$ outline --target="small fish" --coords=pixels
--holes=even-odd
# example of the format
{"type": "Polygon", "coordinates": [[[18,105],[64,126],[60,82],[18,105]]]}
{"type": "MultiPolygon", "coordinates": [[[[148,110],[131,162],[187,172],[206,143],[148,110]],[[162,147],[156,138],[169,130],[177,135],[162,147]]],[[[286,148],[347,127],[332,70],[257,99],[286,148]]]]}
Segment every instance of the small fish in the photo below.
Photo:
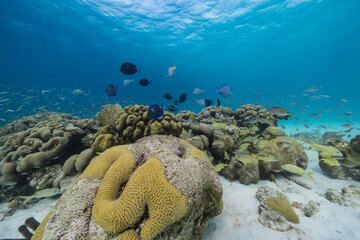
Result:
{"type": "Polygon", "coordinates": [[[128,86],[134,82],[134,79],[127,79],[123,81],[123,87],[127,87],[128,86]]]}
{"type": "Polygon", "coordinates": [[[225,167],[228,167],[228,165],[223,163],[221,163],[216,165],[215,164],[215,169],[218,173],[219,172],[225,167]]]}
{"type": "Polygon", "coordinates": [[[278,161],[278,160],[275,156],[270,154],[264,155],[256,155],[252,153],[250,154],[256,159],[261,160],[265,162],[274,162],[278,161]]]}
{"type": "Polygon", "coordinates": [[[245,126],[250,125],[252,125],[258,122],[258,120],[256,119],[248,119],[246,120],[241,122],[241,125],[245,126]]]}
{"type": "Polygon", "coordinates": [[[351,116],[353,112],[349,111],[348,110],[345,114],[344,112],[344,115],[349,116],[351,116]]]}
{"type": "Polygon", "coordinates": [[[285,126],[283,125],[279,125],[284,129],[285,129],[285,126]]]}
{"type": "Polygon", "coordinates": [[[187,94],[181,94],[181,96],[179,98],[178,103],[182,103],[186,101],[187,97],[187,94]]]}
{"type": "Polygon", "coordinates": [[[21,198],[26,200],[23,202],[23,206],[24,205],[30,200],[34,198],[38,198],[51,197],[56,195],[61,194],[61,193],[60,189],[56,188],[50,188],[39,191],[37,191],[31,196],[18,196],[21,198]]]}
{"type": "Polygon", "coordinates": [[[327,129],[327,127],[322,125],[320,126],[319,127],[325,128],[323,129],[327,129]]]}
{"type": "Polygon", "coordinates": [[[312,172],[305,172],[305,170],[304,169],[297,166],[293,164],[284,164],[286,165],[282,165],[281,168],[289,172],[301,175],[302,176],[306,175],[305,174],[311,178],[313,180],[312,174],[314,173],[312,172]]]}
{"type": "Polygon", "coordinates": [[[318,115],[316,112],[315,114],[312,114],[308,116],[310,117],[314,117],[318,115]]]}
{"type": "Polygon", "coordinates": [[[12,100],[10,99],[4,99],[0,100],[0,102],[6,102],[12,100]]]}
{"type": "Polygon", "coordinates": [[[195,95],[199,95],[205,93],[205,90],[203,90],[199,88],[195,88],[192,93],[195,95]]]}
{"type": "Polygon", "coordinates": [[[16,112],[12,109],[8,109],[4,111],[4,113],[9,112],[16,112]]]}
{"type": "Polygon", "coordinates": [[[7,120],[3,118],[0,118],[0,122],[1,121],[5,122],[7,120]]]}
{"type": "Polygon", "coordinates": [[[332,146],[321,145],[321,144],[311,142],[310,145],[312,147],[322,153],[328,156],[341,157],[344,155],[336,148],[332,146]]]}
{"type": "Polygon", "coordinates": [[[77,96],[86,95],[87,95],[87,91],[85,90],[80,89],[76,89],[73,91],[73,95],[77,96]]]}
{"type": "Polygon", "coordinates": [[[230,157],[227,151],[225,151],[224,154],[224,159],[226,160],[230,160],[230,157]]]}
{"type": "Polygon", "coordinates": [[[217,98],[217,106],[220,107],[221,105],[219,98],[217,98]]]}
{"type": "Polygon", "coordinates": [[[225,98],[227,98],[229,96],[233,95],[232,90],[230,86],[226,84],[221,85],[223,86],[217,87],[216,95],[217,94],[218,94],[225,98]]]}
{"type": "Polygon", "coordinates": [[[178,111],[177,110],[177,108],[171,105],[167,107],[168,110],[172,112],[178,111]]]}
{"type": "Polygon", "coordinates": [[[174,99],[173,98],[169,93],[165,93],[167,94],[164,94],[164,98],[168,100],[174,99]]]}
{"type": "Polygon", "coordinates": [[[347,128],[351,126],[351,124],[343,124],[342,126],[347,128]]]}
{"type": "Polygon", "coordinates": [[[227,125],[224,123],[220,123],[214,122],[213,124],[212,122],[212,127],[215,128],[219,129],[220,128],[224,129],[224,127],[225,129],[227,125]]]}
{"type": "Polygon", "coordinates": [[[189,119],[194,119],[195,118],[193,113],[191,113],[191,116],[190,114],[189,119]]]}
{"type": "Polygon", "coordinates": [[[210,106],[213,102],[212,100],[206,99],[195,99],[195,100],[199,105],[204,106],[210,106]]]}
{"type": "Polygon", "coordinates": [[[141,67],[140,65],[137,69],[136,65],[133,64],[129,62],[125,62],[124,65],[123,63],[120,69],[120,73],[121,72],[124,74],[128,75],[132,75],[136,73],[137,72],[141,73],[140,72],[140,67],[141,67]]]}
{"type": "Polygon", "coordinates": [[[283,119],[287,120],[290,116],[291,119],[292,115],[285,109],[280,107],[271,107],[267,109],[268,111],[268,112],[272,113],[275,117],[279,119],[283,119]]]}
{"type": "Polygon", "coordinates": [[[303,92],[314,92],[318,91],[321,87],[312,87],[308,89],[303,92]]]}
{"type": "Polygon", "coordinates": [[[140,85],[144,86],[148,86],[150,84],[152,84],[150,83],[152,82],[147,79],[141,79],[139,82],[140,85]]]}
{"type": "Polygon", "coordinates": [[[163,114],[163,110],[165,109],[165,110],[167,109],[163,106],[161,106],[157,104],[152,104],[154,105],[149,106],[148,111],[148,116],[146,116],[150,119],[156,119],[160,118],[163,114]]]}
{"type": "Polygon", "coordinates": [[[304,124],[306,128],[311,128],[306,124],[304,124]]]}
{"type": "Polygon", "coordinates": [[[176,69],[175,63],[173,67],[169,67],[168,71],[168,75],[165,76],[169,77],[172,77],[174,73],[174,69],[175,71],[176,69]]]}
{"type": "Polygon", "coordinates": [[[346,99],[341,99],[338,101],[346,102],[347,104],[348,100],[346,99]]]}
{"type": "Polygon", "coordinates": [[[113,86],[115,85],[109,84],[106,89],[106,94],[109,96],[116,96],[117,88],[118,87],[113,86]]]}
{"type": "Polygon", "coordinates": [[[252,163],[255,161],[257,161],[256,158],[252,157],[254,156],[242,154],[240,156],[236,158],[236,160],[242,162],[243,164],[247,164],[252,163]]]}
{"type": "Polygon", "coordinates": [[[52,91],[56,89],[50,89],[48,90],[41,90],[41,94],[44,95],[44,93],[47,93],[52,91]]]}
{"type": "Polygon", "coordinates": [[[324,158],[319,159],[330,166],[341,166],[338,160],[334,158],[328,158],[322,157],[324,158]]]}

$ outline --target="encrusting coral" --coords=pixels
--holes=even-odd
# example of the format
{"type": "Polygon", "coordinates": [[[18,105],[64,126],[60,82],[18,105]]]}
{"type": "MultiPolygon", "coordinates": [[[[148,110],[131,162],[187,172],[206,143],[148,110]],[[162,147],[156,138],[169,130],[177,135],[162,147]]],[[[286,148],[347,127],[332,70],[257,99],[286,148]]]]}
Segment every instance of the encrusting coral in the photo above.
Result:
{"type": "Polygon", "coordinates": [[[214,168],[206,157],[205,153],[195,148],[186,142],[171,136],[163,136],[158,135],[142,138],[133,144],[113,147],[107,150],[94,160],[90,164],[82,174],[62,196],[36,231],[32,239],[50,239],[61,236],[70,239],[142,239],[200,239],[204,232],[210,219],[221,213],[222,205],[222,187],[218,176],[214,168]]]}

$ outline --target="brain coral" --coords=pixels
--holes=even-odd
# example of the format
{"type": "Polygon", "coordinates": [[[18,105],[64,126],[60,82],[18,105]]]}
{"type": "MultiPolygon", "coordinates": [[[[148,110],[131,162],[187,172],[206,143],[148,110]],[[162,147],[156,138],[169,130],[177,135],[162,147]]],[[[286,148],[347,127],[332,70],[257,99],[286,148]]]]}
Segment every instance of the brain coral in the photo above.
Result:
{"type": "Polygon", "coordinates": [[[35,233],[33,239],[50,239],[62,237],[68,239],[191,239],[200,239],[206,228],[209,220],[220,213],[222,208],[222,188],[218,175],[205,154],[188,143],[172,136],[157,136],[144,137],[133,144],[113,147],[107,150],[94,160],[90,164],[84,172],[62,196],[35,233]]]}

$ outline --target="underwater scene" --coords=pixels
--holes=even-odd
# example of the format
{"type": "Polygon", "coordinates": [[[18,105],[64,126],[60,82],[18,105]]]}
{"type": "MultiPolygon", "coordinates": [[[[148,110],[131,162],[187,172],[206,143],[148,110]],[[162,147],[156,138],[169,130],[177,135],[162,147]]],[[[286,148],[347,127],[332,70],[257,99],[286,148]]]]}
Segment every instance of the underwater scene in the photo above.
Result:
{"type": "Polygon", "coordinates": [[[132,0],[1,0],[0,8],[0,239],[65,240],[79,239],[139,240],[196,239],[211,240],[224,239],[317,240],[360,239],[360,1],[352,0],[132,0]]]}

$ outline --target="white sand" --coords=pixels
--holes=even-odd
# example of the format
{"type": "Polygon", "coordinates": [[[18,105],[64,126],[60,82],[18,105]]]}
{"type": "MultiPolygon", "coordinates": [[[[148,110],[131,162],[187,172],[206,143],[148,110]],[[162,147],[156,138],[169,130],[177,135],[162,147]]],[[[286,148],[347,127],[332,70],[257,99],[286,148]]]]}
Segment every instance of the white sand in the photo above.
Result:
{"type": "MultiPolygon", "coordinates": [[[[272,240],[289,239],[319,240],[346,239],[360,239],[360,208],[345,207],[331,202],[319,195],[319,193],[325,193],[326,189],[331,188],[339,190],[346,186],[352,185],[360,186],[359,182],[332,179],[323,173],[318,165],[317,151],[312,150],[306,150],[309,160],[307,171],[313,171],[314,182],[306,176],[301,178],[312,186],[312,190],[306,189],[282,177],[277,178],[278,187],[272,182],[263,180],[256,184],[244,185],[236,181],[232,183],[221,177],[224,191],[223,197],[224,205],[223,213],[210,221],[209,226],[205,234],[204,239],[208,240],[227,239],[225,240],[242,239],[249,239],[253,240],[262,239],[272,240]],[[300,218],[300,223],[292,225],[298,230],[291,230],[287,232],[278,232],[263,226],[258,221],[258,207],[260,203],[255,196],[256,191],[261,186],[270,186],[282,191],[289,197],[290,201],[295,201],[306,204],[311,200],[317,201],[321,204],[319,213],[310,218],[304,216],[300,210],[294,209],[300,218]]],[[[45,199],[40,201],[34,206],[29,209],[19,210],[12,216],[5,218],[0,224],[1,234],[1,238],[17,238],[21,237],[17,230],[18,226],[22,225],[27,218],[32,216],[41,221],[57,200],[45,199]]],[[[6,204],[1,204],[0,208],[6,207],[6,204]]]]}

